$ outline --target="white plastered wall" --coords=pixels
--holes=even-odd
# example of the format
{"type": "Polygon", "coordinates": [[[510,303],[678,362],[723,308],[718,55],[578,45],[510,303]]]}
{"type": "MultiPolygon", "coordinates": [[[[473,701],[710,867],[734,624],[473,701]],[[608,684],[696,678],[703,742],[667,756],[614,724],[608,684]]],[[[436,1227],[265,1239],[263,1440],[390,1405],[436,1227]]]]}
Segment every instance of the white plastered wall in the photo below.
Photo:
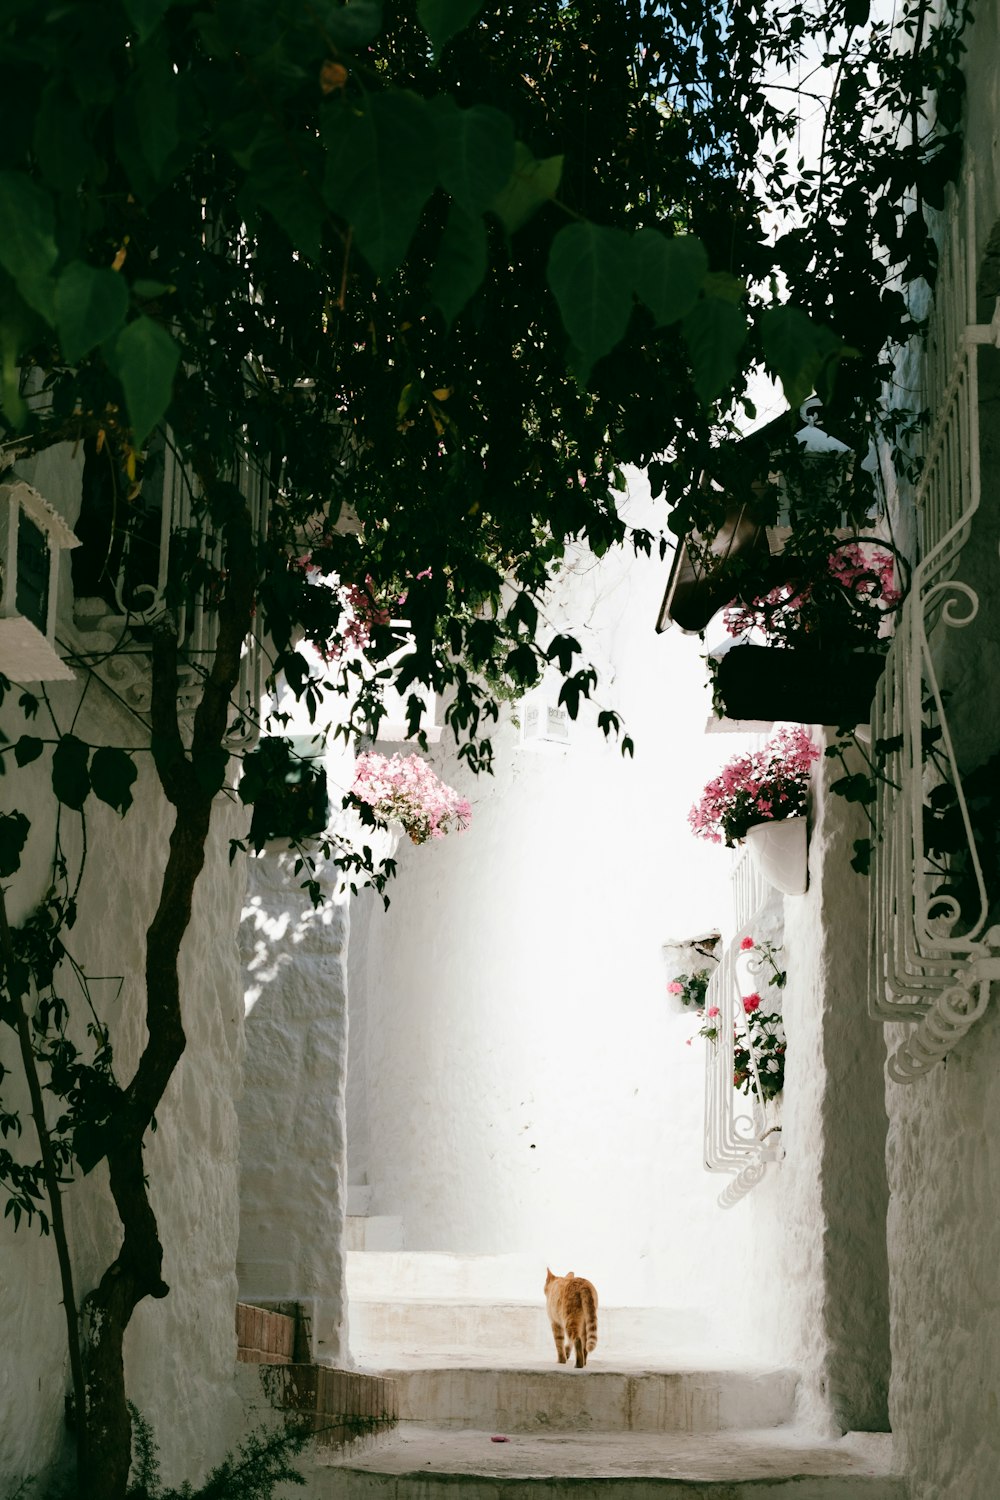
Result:
{"type": "Polygon", "coordinates": [[[834,1436],[845,1430],[886,1428],[889,1363],[888,1296],[885,1227],[887,1192],[884,1164],[886,1121],[882,1083],[884,1048],[880,1031],[868,1021],[866,1010],[867,883],[849,867],[854,840],[867,832],[863,817],[827,789],[842,767],[825,759],[817,764],[810,815],[809,888],[804,895],[784,899],[784,957],[788,977],[781,1001],[788,1046],[781,1123],[785,1160],[748,1197],[757,1262],[771,1266],[781,1290],[760,1320],[757,1335],[763,1346],[782,1352],[800,1373],[799,1417],[810,1428],[834,1436]]]}
{"type": "Polygon", "coordinates": [[[297,1301],[310,1319],[313,1357],[320,1363],[343,1364],[347,1356],[343,1226],[346,1203],[345,1111],[347,902],[337,891],[339,871],[327,868],[319,872],[324,904],[315,909],[293,872],[294,855],[272,848],[252,861],[240,938],[246,971],[247,1087],[240,1105],[242,1173],[239,1275],[241,1299],[251,1302],[297,1301]]]}
{"type": "MultiPolygon", "coordinates": [[[[241,1299],[252,1302],[296,1302],[308,1319],[312,1359],[340,1367],[348,1362],[344,1220],[346,1212],[347,963],[350,903],[341,872],[332,861],[348,825],[339,804],[353,778],[354,754],[332,732],[313,745],[326,773],[330,804],[331,858],[316,854],[321,900],[317,907],[302,886],[308,872],[295,870],[297,855],[283,840],[273,840],[248,863],[248,882],[240,932],[244,976],[247,1049],[246,1089],[240,1103],[241,1215],[238,1271],[241,1299]]],[[[311,722],[306,707],[285,691],[279,706],[289,717],[281,732],[304,739],[315,738],[326,718],[324,709],[311,722]]],[[[327,705],[336,713],[339,701],[334,697],[327,705]]]]}

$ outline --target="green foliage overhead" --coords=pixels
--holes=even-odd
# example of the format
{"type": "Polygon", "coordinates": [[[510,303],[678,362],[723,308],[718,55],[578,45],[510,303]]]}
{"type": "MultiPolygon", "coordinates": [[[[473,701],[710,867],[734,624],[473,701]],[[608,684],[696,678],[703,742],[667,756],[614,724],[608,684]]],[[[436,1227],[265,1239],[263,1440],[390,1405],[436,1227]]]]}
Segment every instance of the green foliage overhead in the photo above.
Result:
{"type": "Polygon", "coordinates": [[[129,303],[128,287],[123,277],[110,269],[98,269],[75,260],[66,267],[59,277],[55,290],[55,321],[64,357],[71,363],[75,363],[91,352],[101,343],[117,334],[125,320],[129,303]]]}
{"type": "MultiPolygon", "coordinates": [[[[259,606],[281,669],[297,673],[290,644],[301,629],[327,652],[341,627],[336,594],[313,589],[296,558],[354,584],[369,578],[378,607],[406,593],[415,649],[397,669],[401,688],[420,682],[452,698],[452,722],[473,755],[494,702],[484,682],[528,681],[524,648],[498,604],[507,586],[538,598],[570,538],[602,551],[627,536],[616,506],[622,464],[647,465],[682,530],[707,502],[697,478],[729,439],[728,419],[755,363],[764,363],[796,403],[815,384],[849,416],[878,387],[880,350],[910,326],[904,300],[886,290],[887,274],[934,274],[922,204],[936,206],[957,160],[959,20],[923,21],[922,0],[908,0],[897,25],[795,0],[758,8],[574,3],[478,4],[471,0],[307,5],[300,0],[97,0],[85,7],[40,0],[8,7],[0,26],[10,125],[0,143],[0,393],[9,433],[31,443],[98,438],[127,490],[142,482],[142,450],[163,423],[217,527],[238,502],[225,488],[244,447],[260,461],[273,497],[270,534],[258,552],[259,606]],[[821,172],[790,160],[796,100],[769,87],[812,49],[827,59],[833,93],[821,172]],[[936,84],[939,114],[912,149],[897,150],[893,122],[936,84]],[[52,400],[26,405],[19,385],[42,378],[52,400]],[[362,525],[348,536],[334,529],[348,504],[362,525]],[[788,289],[789,306],[774,306],[775,277],[788,289]]],[[[394,644],[376,630],[372,658],[394,644]]]]}

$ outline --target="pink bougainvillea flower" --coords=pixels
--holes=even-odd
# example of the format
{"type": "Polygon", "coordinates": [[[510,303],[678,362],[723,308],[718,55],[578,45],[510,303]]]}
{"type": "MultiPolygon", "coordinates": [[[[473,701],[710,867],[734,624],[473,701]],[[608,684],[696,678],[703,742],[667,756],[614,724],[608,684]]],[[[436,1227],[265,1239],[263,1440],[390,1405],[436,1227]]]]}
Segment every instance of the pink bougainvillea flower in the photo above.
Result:
{"type": "Polygon", "coordinates": [[[758,1009],[761,1003],[761,998],[759,994],[755,992],[747,996],[743,997],[743,1006],[744,1010],[747,1014],[751,1014],[758,1009]]]}
{"type": "Polygon", "coordinates": [[[675,980],[670,982],[667,986],[668,993],[676,995],[683,993],[684,989],[682,984],[675,980]]]}
{"type": "Polygon", "coordinates": [[[747,951],[753,949],[755,945],[753,938],[749,936],[745,936],[741,942],[740,947],[741,951],[747,951]]]}
{"type": "MultiPolygon", "coordinates": [[[[841,593],[845,620],[863,634],[877,637],[883,620],[903,599],[895,581],[895,561],[892,553],[867,543],[852,542],[840,547],[828,556],[826,566],[828,577],[841,593]]],[[[817,627],[816,613],[821,596],[830,594],[830,586],[819,579],[802,587],[784,583],[746,604],[729,606],[723,615],[728,634],[738,637],[752,630],[758,630],[769,644],[787,644],[798,636],[811,634],[817,627]]]]}
{"type": "Polygon", "coordinates": [[[378,816],[388,821],[399,820],[414,844],[441,838],[454,828],[464,830],[471,820],[471,803],[438,778],[429,764],[416,755],[403,756],[396,754],[389,759],[375,752],[367,752],[358,757],[352,795],[369,805],[378,816]]]}

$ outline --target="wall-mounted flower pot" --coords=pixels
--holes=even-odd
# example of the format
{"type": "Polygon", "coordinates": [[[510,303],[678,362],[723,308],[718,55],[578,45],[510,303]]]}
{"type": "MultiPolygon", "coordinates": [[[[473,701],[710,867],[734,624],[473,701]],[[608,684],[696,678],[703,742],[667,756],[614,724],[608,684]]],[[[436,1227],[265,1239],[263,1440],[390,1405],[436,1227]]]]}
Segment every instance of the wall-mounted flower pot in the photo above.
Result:
{"type": "Polygon", "coordinates": [[[804,894],[808,885],[807,825],[805,817],[798,816],[776,821],[763,822],[750,826],[744,838],[749,856],[766,881],[779,891],[788,895],[804,894]]]}
{"type": "Polygon", "coordinates": [[[719,660],[715,675],[715,688],[729,718],[786,721],[839,727],[868,721],[877,684],[885,668],[885,656],[877,653],[740,645],[730,650],[719,660]]]}

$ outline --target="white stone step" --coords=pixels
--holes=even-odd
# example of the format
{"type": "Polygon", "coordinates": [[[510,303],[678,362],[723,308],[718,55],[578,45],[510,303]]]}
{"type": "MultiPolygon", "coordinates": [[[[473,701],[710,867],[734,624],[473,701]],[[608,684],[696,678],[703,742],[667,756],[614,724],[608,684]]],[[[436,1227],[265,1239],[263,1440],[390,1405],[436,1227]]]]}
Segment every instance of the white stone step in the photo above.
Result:
{"type": "Polygon", "coordinates": [[[349,1214],[345,1220],[345,1242],[348,1252],[399,1252],[403,1245],[403,1222],[401,1217],[362,1214],[354,1215],[349,1214]]]}
{"type": "MultiPolygon", "coordinates": [[[[347,1264],[347,1283],[349,1297],[390,1301],[396,1298],[492,1298],[505,1301],[541,1301],[544,1291],[545,1267],[535,1255],[462,1255],[443,1252],[413,1251],[348,1251],[347,1264]]],[[[609,1300],[619,1300],[607,1289],[599,1285],[599,1292],[609,1300]]]]}
{"type": "MultiPolygon", "coordinates": [[[[422,1363],[450,1362],[466,1351],[478,1352],[481,1362],[492,1353],[499,1363],[512,1363],[523,1357],[554,1362],[555,1352],[550,1326],[541,1295],[529,1302],[428,1298],[379,1300],[350,1297],[349,1320],[352,1353],[361,1363],[383,1365],[415,1360],[422,1363]]],[[[705,1332],[701,1315],[685,1310],[601,1306],[598,1313],[598,1347],[593,1358],[615,1362],[647,1357],[661,1366],[674,1363],[681,1353],[686,1362],[699,1347],[710,1360],[714,1350],[705,1332]]]]}
{"type": "Polygon", "coordinates": [[[545,1431],[622,1433],[676,1432],[711,1433],[736,1429],[779,1427],[794,1420],[797,1377],[788,1370],[628,1370],[599,1368],[593,1355],[584,1370],[553,1362],[547,1367],[512,1368],[466,1367],[411,1369],[382,1369],[378,1372],[396,1381],[400,1420],[424,1423],[434,1428],[468,1428],[518,1434],[545,1431]]]}
{"type": "Polygon", "coordinates": [[[882,1435],[854,1434],[826,1443],[790,1429],[727,1432],[721,1434],[575,1433],[515,1435],[486,1431],[442,1431],[402,1424],[382,1445],[366,1454],[330,1460],[327,1489],[318,1491],[331,1500],[539,1500],[584,1500],[759,1500],[906,1500],[906,1484],[891,1469],[891,1440],[882,1435]],[[509,1437],[508,1442],[492,1442],[494,1436],[509,1437]]]}

